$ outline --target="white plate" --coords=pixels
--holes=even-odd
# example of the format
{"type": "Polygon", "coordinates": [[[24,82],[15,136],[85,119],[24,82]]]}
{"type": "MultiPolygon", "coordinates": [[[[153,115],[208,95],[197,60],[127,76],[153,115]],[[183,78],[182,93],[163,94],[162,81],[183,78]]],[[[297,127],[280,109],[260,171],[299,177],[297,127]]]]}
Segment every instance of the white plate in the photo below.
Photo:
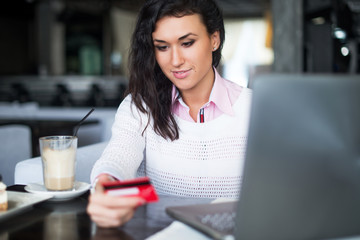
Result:
{"type": "Polygon", "coordinates": [[[15,215],[29,209],[30,208],[35,204],[49,199],[52,196],[38,195],[30,193],[19,192],[11,191],[7,191],[8,199],[8,210],[0,212],[0,221],[4,219],[13,215],[15,215]]]}
{"type": "Polygon", "coordinates": [[[90,184],[83,182],[75,182],[73,190],[65,191],[48,191],[43,184],[33,183],[29,184],[25,186],[25,190],[29,192],[51,197],[53,197],[48,200],[53,201],[60,201],[69,200],[79,196],[86,192],[90,187],[90,184]]]}

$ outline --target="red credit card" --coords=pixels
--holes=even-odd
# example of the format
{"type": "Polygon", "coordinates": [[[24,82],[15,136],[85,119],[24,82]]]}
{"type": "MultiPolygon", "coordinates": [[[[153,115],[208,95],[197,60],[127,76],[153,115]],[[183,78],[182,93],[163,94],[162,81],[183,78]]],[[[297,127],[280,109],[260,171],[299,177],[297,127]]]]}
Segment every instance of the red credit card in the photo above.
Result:
{"type": "Polygon", "coordinates": [[[130,179],[132,180],[117,181],[107,182],[103,184],[104,190],[105,188],[105,193],[115,196],[123,196],[134,197],[134,196],[143,198],[144,199],[149,203],[150,202],[155,202],[159,200],[158,196],[148,177],[139,177],[141,178],[130,179]]]}

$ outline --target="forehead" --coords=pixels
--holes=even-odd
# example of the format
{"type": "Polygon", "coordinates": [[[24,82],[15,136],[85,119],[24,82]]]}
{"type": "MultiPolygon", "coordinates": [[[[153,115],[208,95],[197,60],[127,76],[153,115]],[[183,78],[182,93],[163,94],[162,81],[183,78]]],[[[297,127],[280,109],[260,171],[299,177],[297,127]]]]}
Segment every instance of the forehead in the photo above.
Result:
{"type": "Polygon", "coordinates": [[[155,30],[152,34],[153,38],[165,40],[166,39],[178,38],[183,36],[189,33],[193,33],[200,36],[207,34],[207,30],[205,25],[203,23],[199,14],[195,14],[191,15],[187,15],[182,17],[167,16],[162,18],[157,21],[155,26],[155,30]]]}

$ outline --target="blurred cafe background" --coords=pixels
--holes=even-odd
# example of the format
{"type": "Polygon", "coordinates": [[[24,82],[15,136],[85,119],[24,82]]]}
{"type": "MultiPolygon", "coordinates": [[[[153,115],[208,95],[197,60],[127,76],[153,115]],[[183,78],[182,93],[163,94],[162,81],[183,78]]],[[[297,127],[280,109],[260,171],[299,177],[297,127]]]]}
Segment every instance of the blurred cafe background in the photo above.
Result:
{"type": "MultiPolygon", "coordinates": [[[[13,0],[2,1],[0,9],[0,102],[35,102],[40,106],[67,107],[83,107],[87,106],[106,107],[116,107],[121,101],[127,85],[127,58],[130,38],[138,9],[145,0],[13,0]]],[[[360,30],[360,0],[217,0],[224,12],[226,31],[226,40],[223,53],[223,60],[219,70],[227,78],[248,87],[253,77],[260,72],[328,72],[335,73],[342,72],[351,73],[359,71],[358,51],[360,30]]]]}
{"type": "MultiPolygon", "coordinates": [[[[127,59],[131,35],[139,8],[145,0],[12,0],[0,2],[0,173],[5,171],[4,165],[14,167],[15,162],[39,155],[37,143],[40,136],[55,134],[71,134],[75,125],[92,107],[96,109],[79,131],[79,147],[109,140],[111,133],[111,127],[116,109],[123,98],[128,81],[127,59]]],[[[258,75],[271,72],[286,73],[315,73],[346,74],[359,73],[360,9],[360,0],[216,0],[224,12],[226,39],[223,51],[223,57],[219,70],[224,77],[251,89],[253,79],[258,75]]]]}

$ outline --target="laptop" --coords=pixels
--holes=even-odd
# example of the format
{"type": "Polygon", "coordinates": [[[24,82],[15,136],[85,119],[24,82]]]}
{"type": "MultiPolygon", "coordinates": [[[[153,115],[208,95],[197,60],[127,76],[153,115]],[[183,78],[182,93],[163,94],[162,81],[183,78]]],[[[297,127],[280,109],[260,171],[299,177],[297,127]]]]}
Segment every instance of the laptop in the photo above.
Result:
{"type": "Polygon", "coordinates": [[[360,75],[309,75],[273,74],[260,76],[254,81],[252,106],[247,149],[240,196],[237,202],[201,205],[167,207],[166,211],[169,215],[205,233],[215,239],[324,239],[334,239],[360,235],[360,75]],[[236,212],[233,222],[234,229],[221,232],[204,223],[199,216],[217,212],[216,208],[220,208],[218,212],[236,212]]]}

